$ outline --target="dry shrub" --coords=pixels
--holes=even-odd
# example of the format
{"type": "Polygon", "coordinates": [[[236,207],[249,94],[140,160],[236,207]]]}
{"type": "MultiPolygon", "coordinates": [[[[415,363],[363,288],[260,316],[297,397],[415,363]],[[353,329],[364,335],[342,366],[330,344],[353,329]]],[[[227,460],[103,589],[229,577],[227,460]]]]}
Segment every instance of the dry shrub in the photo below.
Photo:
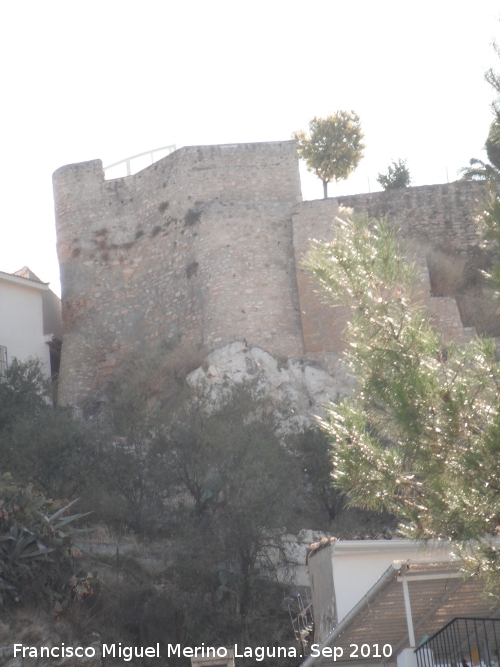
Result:
{"type": "Polygon", "coordinates": [[[432,250],[427,253],[427,261],[432,293],[434,297],[447,296],[455,296],[461,293],[465,287],[465,277],[466,259],[462,257],[449,255],[439,250],[432,250]]]}
{"type": "Polygon", "coordinates": [[[481,251],[468,258],[449,254],[441,250],[427,250],[426,254],[433,297],[447,296],[456,298],[463,326],[468,327],[474,327],[479,335],[500,336],[500,316],[497,312],[498,304],[493,298],[493,294],[483,273],[490,271],[493,260],[492,253],[481,251]]]}
{"type": "Polygon", "coordinates": [[[457,297],[457,301],[463,325],[467,327],[475,327],[478,334],[496,337],[500,336],[500,314],[497,313],[498,303],[491,298],[483,298],[476,296],[465,295],[457,297]]]}
{"type": "Polygon", "coordinates": [[[132,533],[124,529],[118,532],[115,528],[103,523],[96,524],[86,534],[85,540],[98,542],[102,544],[119,544],[124,542],[128,544],[132,544],[136,547],[138,547],[137,537],[132,533]]]}
{"type": "MultiPolygon", "coordinates": [[[[54,634],[60,641],[77,644],[73,637],[84,638],[88,644],[98,639],[103,643],[113,643],[137,647],[160,644],[160,659],[154,662],[158,666],[183,667],[185,660],[167,656],[168,644],[200,645],[221,646],[237,643],[246,646],[293,646],[293,634],[285,599],[286,587],[273,581],[262,580],[254,606],[246,616],[235,614],[231,604],[217,598],[217,588],[220,584],[217,570],[207,564],[205,555],[200,551],[197,558],[183,558],[184,567],[168,566],[154,570],[147,567],[139,559],[124,555],[117,564],[116,559],[101,557],[94,559],[94,566],[98,564],[105,585],[103,593],[95,606],[65,619],[68,628],[67,637],[60,632],[54,634]]],[[[282,661],[269,659],[259,663],[264,667],[277,667],[282,661]]],[[[152,665],[149,659],[133,659],[132,665],[152,665]]],[[[107,665],[123,665],[123,661],[107,657],[107,665]]],[[[10,632],[6,637],[6,644],[13,644],[10,632]]],[[[241,660],[242,667],[249,667],[250,661],[241,660]]],[[[287,664],[292,667],[300,661],[289,660],[287,664]]]]}
{"type": "Polygon", "coordinates": [[[161,342],[153,345],[146,349],[135,350],[127,356],[116,376],[116,380],[120,383],[124,380],[129,384],[135,384],[148,398],[151,403],[160,402],[163,407],[173,405],[184,388],[187,375],[203,364],[205,357],[204,351],[194,344],[172,343],[161,342]]]}
{"type": "MultiPolygon", "coordinates": [[[[118,536],[123,535],[125,530],[124,523],[124,517],[126,513],[126,504],[124,500],[119,494],[108,489],[108,485],[103,483],[101,479],[93,479],[80,495],[80,499],[78,503],[78,508],[82,513],[87,512],[91,512],[88,519],[93,523],[95,522],[110,526],[110,533],[118,536]]],[[[101,541],[96,537],[91,539],[101,541]]],[[[127,532],[126,541],[129,541],[127,532]]],[[[105,538],[102,542],[108,542],[105,538]]],[[[84,536],[84,540],[88,538],[84,536]]]]}
{"type": "Polygon", "coordinates": [[[486,298],[490,296],[485,273],[489,273],[496,260],[490,251],[477,248],[474,253],[466,257],[441,250],[425,250],[433,296],[456,296],[464,294],[470,295],[474,294],[486,298]]]}

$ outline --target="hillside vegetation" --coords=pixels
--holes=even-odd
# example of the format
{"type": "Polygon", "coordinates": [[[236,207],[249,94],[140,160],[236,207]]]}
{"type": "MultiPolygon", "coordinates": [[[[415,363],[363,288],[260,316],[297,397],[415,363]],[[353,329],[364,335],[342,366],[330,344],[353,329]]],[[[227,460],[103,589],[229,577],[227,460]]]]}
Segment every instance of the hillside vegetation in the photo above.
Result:
{"type": "MultiPolygon", "coordinates": [[[[356,538],[390,533],[394,524],[390,516],[346,509],[345,497],[331,486],[331,466],[326,435],[312,426],[296,432],[283,432],[283,420],[254,382],[226,385],[217,395],[187,386],[186,376],[196,362],[177,358],[174,350],[158,346],[142,357],[129,357],[99,400],[88,406],[84,422],[75,419],[70,409],[49,405],[38,363],[12,364],[0,386],[0,459],[5,472],[13,475],[19,493],[29,493],[61,503],[76,502],[80,527],[90,529],[90,535],[71,535],[73,547],[66,545],[73,566],[68,579],[84,572],[81,594],[71,595],[55,611],[82,637],[98,632],[103,641],[142,645],[180,643],[184,645],[296,645],[288,609],[295,610],[297,589],[282,536],[308,528],[356,538]],[[80,554],[74,544],[88,545],[88,540],[106,541],[110,547],[80,554]]],[[[54,615],[53,596],[36,598],[24,592],[3,600],[4,611],[14,622],[20,610],[54,615]]],[[[32,588],[38,588],[42,572],[35,569],[32,588]]],[[[16,524],[21,531],[27,524],[21,516],[16,524]]]]}

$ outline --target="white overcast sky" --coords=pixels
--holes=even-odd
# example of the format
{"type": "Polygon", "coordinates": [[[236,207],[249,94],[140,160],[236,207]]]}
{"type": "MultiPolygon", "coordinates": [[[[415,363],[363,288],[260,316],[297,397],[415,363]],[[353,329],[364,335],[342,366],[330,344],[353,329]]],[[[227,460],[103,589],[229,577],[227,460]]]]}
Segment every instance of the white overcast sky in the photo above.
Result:
{"type": "MultiPolygon", "coordinates": [[[[3,2],[0,48],[2,104],[0,270],[12,272],[26,265],[59,292],[59,275],[56,255],[51,173],[62,165],[101,157],[105,165],[156,147],[285,140],[297,129],[306,129],[311,116],[326,116],[338,109],[354,110],[360,115],[367,149],[356,173],[337,187],[330,186],[330,195],[377,190],[376,176],[394,159],[406,157],[415,185],[447,182],[472,157],[480,157],[491,119],[492,92],[482,77],[488,66],[500,67],[490,43],[500,32],[500,2],[443,0],[411,2],[376,0],[271,0],[263,1],[99,0],[29,1],[3,2]]],[[[322,197],[321,183],[303,170],[303,197],[309,199],[322,197]]]]}

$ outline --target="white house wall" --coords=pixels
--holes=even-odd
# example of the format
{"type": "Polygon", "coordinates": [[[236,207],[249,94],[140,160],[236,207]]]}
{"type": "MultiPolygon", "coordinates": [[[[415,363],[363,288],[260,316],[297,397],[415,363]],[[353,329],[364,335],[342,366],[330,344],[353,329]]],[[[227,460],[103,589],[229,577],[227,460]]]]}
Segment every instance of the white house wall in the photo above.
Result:
{"type": "Polygon", "coordinates": [[[433,545],[431,549],[425,550],[417,542],[393,539],[385,541],[377,540],[334,542],[331,547],[333,578],[337,615],[337,622],[341,621],[364,596],[385,572],[393,561],[413,559],[424,560],[434,560],[437,554],[444,558],[451,558],[449,542],[439,546],[433,545]]]}
{"type": "Polygon", "coordinates": [[[44,342],[43,331],[43,320],[42,291],[28,287],[0,281],[0,345],[7,347],[8,364],[15,357],[22,361],[26,361],[30,358],[39,358],[43,363],[46,376],[50,377],[50,353],[48,345],[44,342]]]}

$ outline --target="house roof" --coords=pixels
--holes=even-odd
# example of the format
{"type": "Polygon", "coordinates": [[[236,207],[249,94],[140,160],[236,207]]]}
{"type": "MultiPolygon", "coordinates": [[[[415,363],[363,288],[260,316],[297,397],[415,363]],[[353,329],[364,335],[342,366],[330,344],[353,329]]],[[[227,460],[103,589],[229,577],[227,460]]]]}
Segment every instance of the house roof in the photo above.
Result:
{"type": "Polygon", "coordinates": [[[329,546],[338,539],[334,537],[330,537],[328,538],[324,537],[319,541],[311,544],[307,552],[306,560],[306,564],[308,564],[309,558],[313,556],[321,550],[329,546]]]}
{"type": "Polygon", "coordinates": [[[0,271],[0,280],[9,283],[43,291],[49,290],[49,283],[43,283],[26,265],[21,269],[13,273],[9,273],[0,271]]]}
{"type": "Polygon", "coordinates": [[[375,584],[328,636],[318,650],[325,648],[339,647],[343,649],[343,655],[334,661],[333,657],[309,656],[302,667],[331,667],[345,664],[351,666],[395,665],[397,656],[409,643],[403,587],[403,579],[407,580],[415,637],[418,644],[424,634],[432,635],[457,616],[492,618],[500,615],[500,604],[497,599],[484,597],[484,584],[475,576],[464,578],[460,572],[460,563],[447,560],[417,561],[395,561],[375,584]],[[362,658],[358,649],[358,658],[350,656],[353,650],[351,644],[361,645],[368,644],[373,655],[373,645],[378,643],[380,654],[385,643],[392,646],[392,657],[362,658]]]}
{"type": "Polygon", "coordinates": [[[28,280],[31,280],[35,282],[43,283],[43,282],[35,273],[30,270],[28,266],[25,266],[20,269],[21,270],[15,271],[13,275],[24,278],[28,280]]]}

